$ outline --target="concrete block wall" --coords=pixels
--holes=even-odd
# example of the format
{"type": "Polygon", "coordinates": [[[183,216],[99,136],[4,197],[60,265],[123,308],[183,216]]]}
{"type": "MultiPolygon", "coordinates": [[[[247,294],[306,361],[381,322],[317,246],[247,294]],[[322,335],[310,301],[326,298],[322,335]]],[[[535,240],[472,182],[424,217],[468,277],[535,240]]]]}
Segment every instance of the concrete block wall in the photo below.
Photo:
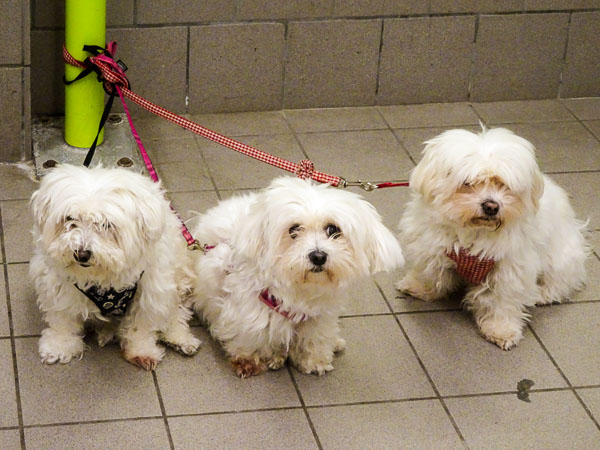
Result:
{"type": "MultiPolygon", "coordinates": [[[[589,96],[600,96],[600,0],[158,0],[107,0],[107,38],[119,42],[118,57],[126,61],[134,91],[154,102],[179,113],[251,111],[301,108],[467,101],[485,101],[589,96]]],[[[31,107],[34,114],[63,114],[62,62],[59,51],[64,38],[64,0],[31,0],[31,107]]],[[[11,113],[2,108],[2,127],[18,127],[8,123],[23,116],[12,113],[18,102],[27,111],[26,88],[29,82],[28,35],[22,33],[21,50],[3,51],[0,67],[0,78],[14,85],[21,79],[15,102],[3,95],[3,104],[11,104],[11,113]]],[[[2,42],[14,42],[29,8],[29,1],[5,0],[1,5],[2,42]]]]}
{"type": "Polygon", "coordinates": [[[0,4],[0,162],[7,161],[19,161],[30,158],[31,150],[31,129],[30,122],[31,118],[30,105],[30,35],[29,31],[30,19],[30,8],[29,1],[15,0],[3,0],[0,4]]]}

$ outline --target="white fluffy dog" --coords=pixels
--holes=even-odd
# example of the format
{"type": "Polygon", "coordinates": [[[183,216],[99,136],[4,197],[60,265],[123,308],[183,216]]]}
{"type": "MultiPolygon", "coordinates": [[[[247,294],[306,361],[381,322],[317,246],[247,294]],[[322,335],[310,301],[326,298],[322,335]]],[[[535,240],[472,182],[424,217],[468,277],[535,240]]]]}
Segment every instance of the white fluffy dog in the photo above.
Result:
{"type": "Polygon", "coordinates": [[[583,235],[585,224],[577,220],[566,193],[539,170],[531,143],[506,129],[498,128],[483,131],[477,134],[464,130],[450,130],[426,142],[423,157],[412,173],[409,183],[414,193],[400,223],[402,242],[406,247],[410,267],[406,275],[397,285],[398,289],[426,301],[441,299],[460,286],[467,286],[464,304],[474,315],[482,335],[506,351],[519,342],[525,322],[529,316],[525,307],[561,301],[584,284],[585,274],[584,262],[588,252],[583,235]]]}
{"type": "Polygon", "coordinates": [[[124,169],[87,168],[61,164],[45,176],[31,200],[34,219],[34,255],[31,260],[30,271],[38,296],[38,303],[48,327],[43,330],[39,345],[39,352],[43,363],[67,363],[74,358],[81,358],[84,351],[84,322],[90,320],[96,327],[100,347],[118,337],[125,359],[148,370],[154,369],[165,353],[157,343],[158,339],[189,355],[196,353],[200,343],[190,332],[187,323],[190,313],[182,304],[189,255],[184,240],[179,232],[180,225],[159,185],[148,178],[124,169]]]}
{"type": "Polygon", "coordinates": [[[345,342],[340,336],[338,318],[344,304],[344,291],[353,281],[379,271],[392,269],[403,264],[403,255],[397,240],[383,224],[374,207],[356,194],[296,178],[284,177],[275,180],[263,192],[227,199],[203,215],[194,231],[197,239],[208,245],[206,254],[198,256],[195,266],[196,278],[193,301],[197,314],[207,323],[213,336],[222,343],[238,375],[243,378],[260,373],[267,369],[280,369],[288,357],[301,372],[322,374],[333,369],[333,355],[344,348],[345,342]]]}

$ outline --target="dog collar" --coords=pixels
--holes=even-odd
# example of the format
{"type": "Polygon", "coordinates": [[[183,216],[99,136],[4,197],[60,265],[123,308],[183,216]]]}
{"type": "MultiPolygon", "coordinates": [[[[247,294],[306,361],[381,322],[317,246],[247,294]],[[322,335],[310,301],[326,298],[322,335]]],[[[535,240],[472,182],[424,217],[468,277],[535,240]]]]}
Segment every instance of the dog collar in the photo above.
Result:
{"type": "Polygon", "coordinates": [[[482,258],[478,255],[482,253],[475,255],[470,254],[466,249],[460,247],[458,255],[453,248],[451,252],[446,251],[447,256],[456,263],[456,270],[459,276],[469,283],[476,284],[480,284],[494,267],[495,263],[494,258],[482,258]]]}
{"type": "MultiPolygon", "coordinates": [[[[106,289],[93,285],[83,291],[75,282],[74,286],[97,306],[103,316],[121,316],[125,314],[129,305],[134,298],[139,280],[131,287],[128,287],[121,290],[116,290],[113,288],[106,289]]],[[[143,271],[140,278],[143,274],[143,271]]]]}
{"type": "Polygon", "coordinates": [[[269,289],[267,288],[262,291],[259,295],[259,299],[266,305],[273,310],[277,312],[288,319],[296,322],[300,322],[308,320],[309,316],[305,314],[301,313],[289,313],[285,311],[280,311],[281,301],[269,293],[269,289]]]}

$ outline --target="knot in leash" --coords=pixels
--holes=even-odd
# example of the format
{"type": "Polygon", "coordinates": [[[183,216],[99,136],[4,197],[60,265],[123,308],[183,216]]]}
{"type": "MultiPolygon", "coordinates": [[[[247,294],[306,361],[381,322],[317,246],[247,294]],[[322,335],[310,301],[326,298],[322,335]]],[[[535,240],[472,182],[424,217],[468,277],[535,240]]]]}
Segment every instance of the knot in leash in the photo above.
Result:
{"type": "Polygon", "coordinates": [[[312,178],[315,171],[314,164],[311,160],[303,160],[298,163],[298,168],[296,172],[296,174],[299,178],[303,179],[307,179],[312,178]]]}
{"type": "Polygon", "coordinates": [[[114,95],[114,87],[118,86],[126,89],[130,89],[130,84],[125,73],[127,67],[123,61],[119,60],[115,61],[114,56],[117,49],[117,45],[115,41],[107,43],[106,48],[93,45],[84,45],[83,50],[92,55],[80,62],[71,55],[63,43],[63,59],[68,63],[83,70],[74,80],[64,80],[67,85],[72,83],[92,73],[96,73],[98,80],[103,83],[104,90],[110,95],[114,95]]]}

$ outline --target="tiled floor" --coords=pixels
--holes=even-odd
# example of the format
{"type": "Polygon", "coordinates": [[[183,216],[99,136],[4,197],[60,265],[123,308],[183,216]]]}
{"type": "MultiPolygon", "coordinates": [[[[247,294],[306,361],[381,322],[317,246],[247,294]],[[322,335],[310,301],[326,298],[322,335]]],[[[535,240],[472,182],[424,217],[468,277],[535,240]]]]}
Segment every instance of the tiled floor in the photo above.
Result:
{"type": "MultiPolygon", "coordinates": [[[[540,166],[569,191],[579,216],[590,220],[592,255],[588,263],[590,278],[587,288],[570,303],[532,309],[532,320],[519,347],[506,353],[480,338],[471,317],[460,310],[458,299],[428,304],[399,297],[392,284],[399,274],[379,275],[354,289],[341,326],[349,347],[335,361],[335,370],[323,377],[307,376],[288,368],[246,380],[236,379],[220,349],[199,325],[193,330],[205,341],[198,355],[190,359],[170,351],[154,373],[144,372],[123,361],[116,345],[100,350],[92,341],[84,359],[65,366],[42,366],[35,349],[42,325],[27,270],[31,247],[28,199],[36,184],[14,166],[0,166],[1,259],[3,271],[0,281],[0,448],[24,448],[323,448],[327,449],[368,448],[600,448],[600,131],[600,99],[469,104],[398,106],[196,116],[192,118],[204,125],[296,162],[309,156],[320,170],[353,179],[405,180],[420,156],[421,142],[450,127],[477,128],[478,122],[509,127],[537,144],[540,166]],[[529,403],[517,399],[516,384],[525,377],[534,381],[529,403]]],[[[202,211],[239,190],[263,187],[281,171],[196,137],[159,119],[143,118],[136,121],[176,207],[185,217],[190,209],[202,211]]],[[[390,227],[395,228],[410,193],[405,187],[364,193],[376,205],[390,227]]]]}

